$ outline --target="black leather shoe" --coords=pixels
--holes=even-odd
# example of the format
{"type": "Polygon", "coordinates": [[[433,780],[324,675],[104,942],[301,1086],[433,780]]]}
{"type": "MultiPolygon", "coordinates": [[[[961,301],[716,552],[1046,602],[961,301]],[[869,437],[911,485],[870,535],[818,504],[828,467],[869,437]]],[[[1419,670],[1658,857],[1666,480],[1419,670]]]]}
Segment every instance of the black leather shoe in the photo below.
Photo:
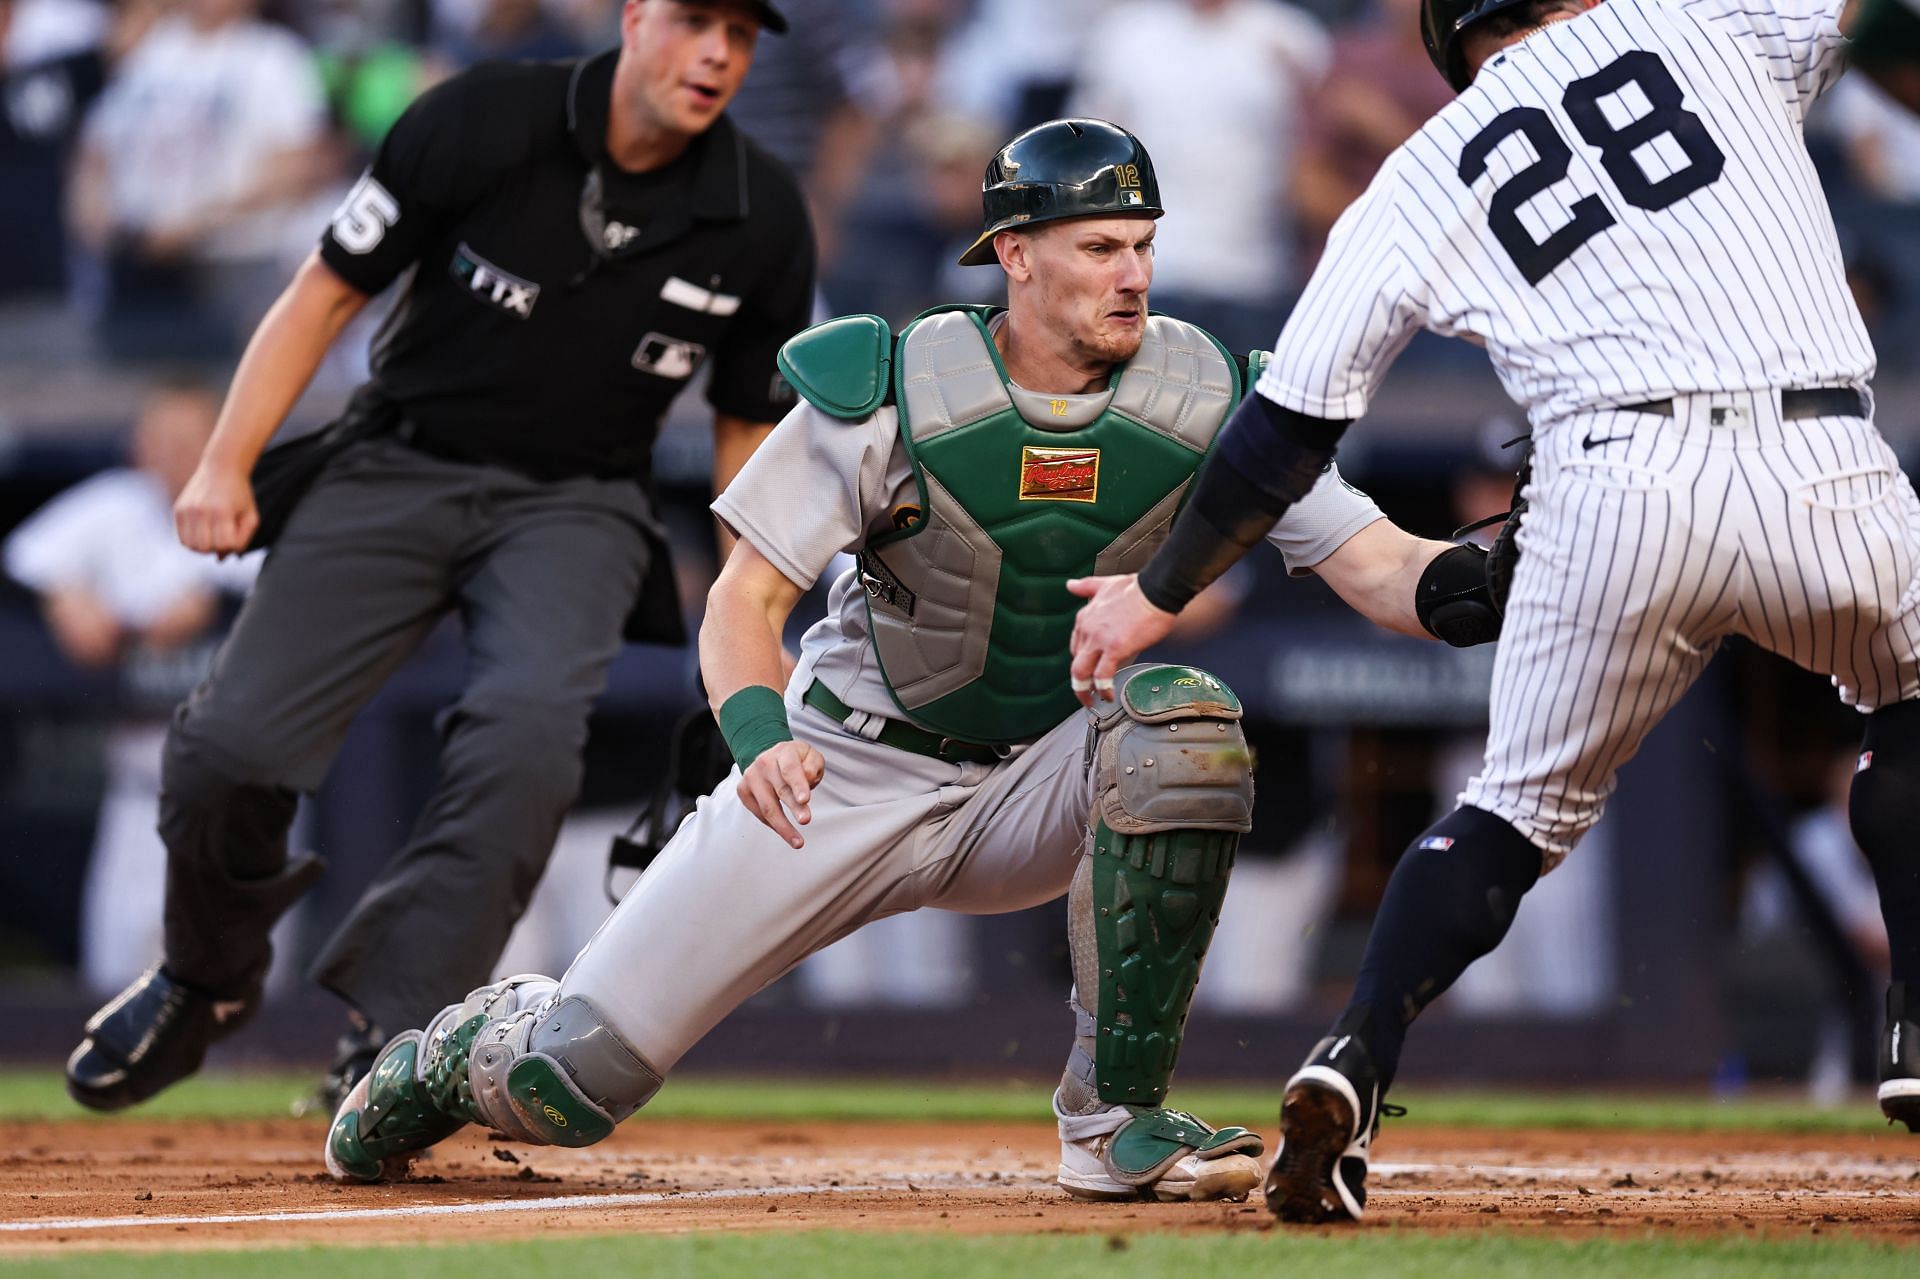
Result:
{"type": "Polygon", "coordinates": [[[68,1092],[79,1104],[101,1111],[118,1111],[143,1101],[198,1070],[209,1045],[239,1029],[258,1007],[258,985],[240,999],[222,1000],[179,983],[157,964],[100,1010],[85,1025],[86,1036],[66,1062],[68,1092]]]}
{"type": "Polygon", "coordinates": [[[1920,1011],[1909,1000],[1905,983],[1893,983],[1888,990],[1886,1005],[1887,1016],[1880,1047],[1878,1101],[1889,1122],[1905,1123],[1910,1132],[1920,1133],[1920,1011]]]}

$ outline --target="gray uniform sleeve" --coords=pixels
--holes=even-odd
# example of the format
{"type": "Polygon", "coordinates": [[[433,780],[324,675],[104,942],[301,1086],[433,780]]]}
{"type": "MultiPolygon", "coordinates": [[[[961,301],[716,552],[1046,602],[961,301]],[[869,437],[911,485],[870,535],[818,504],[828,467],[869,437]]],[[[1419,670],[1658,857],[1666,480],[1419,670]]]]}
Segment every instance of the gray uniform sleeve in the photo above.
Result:
{"type": "Polygon", "coordinates": [[[1291,575],[1306,575],[1359,531],[1386,517],[1371,497],[1342,479],[1336,465],[1330,464],[1304,499],[1292,505],[1268,535],[1268,540],[1281,551],[1291,575]]]}
{"type": "Polygon", "coordinates": [[[804,402],[784,417],[710,509],[802,590],[812,587],[838,553],[863,545],[870,529],[888,518],[890,464],[898,446],[897,413],[885,407],[863,422],[846,422],[830,417],[804,402]]]}

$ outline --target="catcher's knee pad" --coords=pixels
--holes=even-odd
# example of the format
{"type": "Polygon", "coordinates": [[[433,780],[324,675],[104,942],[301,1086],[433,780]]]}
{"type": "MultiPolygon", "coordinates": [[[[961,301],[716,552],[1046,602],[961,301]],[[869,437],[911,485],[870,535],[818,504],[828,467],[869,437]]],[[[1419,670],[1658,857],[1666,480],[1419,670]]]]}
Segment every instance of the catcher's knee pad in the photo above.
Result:
{"type": "Polygon", "coordinates": [[[580,1147],[600,1141],[655,1094],[664,1081],[581,996],[559,997],[556,983],[544,978],[520,977],[477,990],[466,1003],[445,1009],[426,1030],[429,1049],[428,1082],[445,1107],[456,1107],[472,1119],[523,1142],[580,1147]]]}
{"type": "Polygon", "coordinates": [[[1188,667],[1140,665],[1118,673],[1114,702],[1097,706],[1093,742],[1095,795],[1091,826],[1091,903],[1098,959],[1095,1069],[1098,1094],[1104,1101],[1153,1106],[1164,1099],[1204,955],[1217,922],[1239,837],[1250,829],[1253,790],[1249,751],[1240,726],[1241,706],[1229,688],[1203,671],[1188,667]]]}

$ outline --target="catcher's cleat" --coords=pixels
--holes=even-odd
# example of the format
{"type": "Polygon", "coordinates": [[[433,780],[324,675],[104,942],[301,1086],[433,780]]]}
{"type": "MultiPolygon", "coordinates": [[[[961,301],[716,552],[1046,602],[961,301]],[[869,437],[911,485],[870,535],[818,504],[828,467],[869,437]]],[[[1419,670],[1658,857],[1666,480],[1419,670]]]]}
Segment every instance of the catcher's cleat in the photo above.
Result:
{"type": "Polygon", "coordinates": [[[335,1114],[323,1149],[327,1172],[339,1181],[376,1182],[403,1176],[416,1153],[445,1140],[469,1121],[456,1093],[466,1074],[467,1052],[482,1020],[478,1018],[429,1050],[422,1031],[407,1031],[386,1045],[367,1074],[351,1088],[335,1114]]]}
{"type": "Polygon", "coordinates": [[[258,983],[240,998],[221,999],[178,982],[157,964],[92,1016],[85,1026],[85,1037],[69,1057],[65,1071],[69,1095],[83,1106],[102,1111],[120,1110],[146,1100],[198,1070],[210,1045],[240,1028],[258,1008],[258,983]]]}
{"type": "Polygon", "coordinates": [[[1288,1082],[1281,1113],[1282,1144],[1265,1181],[1264,1194],[1269,1209],[1283,1221],[1302,1224],[1361,1220],[1364,1211],[1369,1151],[1382,1117],[1403,1114],[1403,1108],[1381,1104],[1377,1073],[1363,1041],[1349,1034],[1324,1038],[1288,1082]]]}
{"type": "Polygon", "coordinates": [[[1053,1100],[1062,1145],[1057,1182],[1072,1196],[1095,1200],[1238,1200],[1246,1198],[1261,1179],[1257,1157],[1265,1149],[1261,1137],[1241,1127],[1216,1130],[1188,1113],[1168,1109],[1115,1105],[1083,1117],[1063,1114],[1057,1092],[1053,1100]]]}
{"type": "Polygon", "coordinates": [[[1896,1122],[1905,1123],[1910,1132],[1920,1133],[1920,1018],[1908,1001],[1906,983],[1896,982],[1889,987],[1886,1002],[1886,1021],[1880,1045],[1878,1101],[1890,1124],[1896,1122]]]}

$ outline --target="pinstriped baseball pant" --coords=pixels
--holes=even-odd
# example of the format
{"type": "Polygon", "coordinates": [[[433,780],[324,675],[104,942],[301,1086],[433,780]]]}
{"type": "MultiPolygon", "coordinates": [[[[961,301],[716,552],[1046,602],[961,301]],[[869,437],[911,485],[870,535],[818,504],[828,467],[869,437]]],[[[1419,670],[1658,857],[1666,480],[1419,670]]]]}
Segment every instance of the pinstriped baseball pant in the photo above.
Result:
{"type": "Polygon", "coordinates": [[[1578,415],[1537,428],[1530,511],[1518,538],[1522,553],[1495,664],[1487,758],[1460,801],[1502,817],[1543,850],[1544,869],[1552,870],[1600,815],[1619,769],[1703,670],[1724,637],[1737,634],[1808,669],[1832,676],[1843,701],[1864,711],[1920,697],[1920,499],[1873,424],[1846,416],[1785,421],[1774,392],[1676,396],[1673,418],[1611,409],[1578,415]]]}

